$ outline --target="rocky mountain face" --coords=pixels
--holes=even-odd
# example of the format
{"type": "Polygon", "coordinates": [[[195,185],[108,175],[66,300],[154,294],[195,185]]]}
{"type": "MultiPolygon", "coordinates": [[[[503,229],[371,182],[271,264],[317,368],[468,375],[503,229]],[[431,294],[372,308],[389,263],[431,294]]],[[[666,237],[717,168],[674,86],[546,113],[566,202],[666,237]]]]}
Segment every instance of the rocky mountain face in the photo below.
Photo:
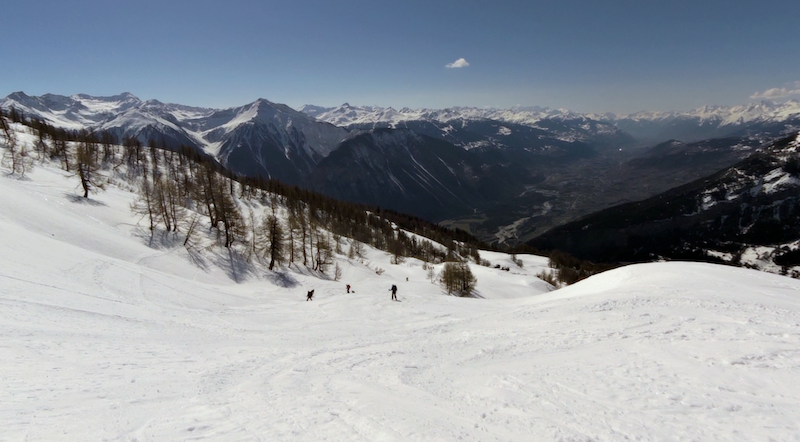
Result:
{"type": "Polygon", "coordinates": [[[487,241],[524,241],[539,235],[548,229],[588,214],[614,205],[643,199],[702,177],[732,165],[751,154],[756,148],[799,127],[800,105],[797,101],[778,104],[765,102],[742,106],[709,106],[687,112],[644,112],[623,116],[611,114],[579,114],[563,109],[534,108],[490,109],[460,107],[444,109],[399,109],[344,104],[333,108],[306,106],[300,109],[319,119],[350,128],[366,129],[378,127],[403,128],[444,140],[475,153],[486,163],[522,165],[525,171],[515,175],[508,169],[503,172],[514,177],[513,197],[499,197],[484,205],[477,204],[471,212],[444,220],[445,224],[465,229],[487,241]],[[639,138],[628,133],[628,128],[639,138]]]}
{"type": "Polygon", "coordinates": [[[768,145],[734,165],[709,176],[641,201],[615,206],[555,228],[532,240],[530,244],[540,248],[565,250],[581,258],[605,262],[647,261],[663,257],[673,259],[689,258],[730,262],[756,266],[797,265],[800,245],[800,136],[794,135],[768,145]]]}
{"type": "MultiPolygon", "coordinates": [[[[65,128],[109,131],[119,138],[134,137],[146,144],[152,140],[166,147],[190,146],[211,156],[236,173],[279,179],[288,183],[317,189],[332,196],[406,211],[438,221],[476,215],[481,219],[492,221],[494,214],[545,201],[535,192],[528,192],[529,187],[543,180],[549,169],[570,167],[583,160],[590,161],[598,157],[608,144],[633,142],[630,137],[606,124],[586,121],[561,111],[555,113],[566,119],[542,122],[540,127],[523,120],[504,122],[483,118],[477,109],[426,111],[422,119],[352,124],[342,127],[312,118],[325,112],[323,108],[304,107],[304,113],[262,99],[244,106],[218,110],[167,104],[152,100],[143,102],[129,93],[107,98],[84,95],[31,97],[17,92],[0,101],[2,108],[14,108],[28,116],[65,128]],[[618,141],[605,143],[601,137],[619,137],[618,141]]],[[[396,114],[393,110],[372,108],[384,116],[396,114]]],[[[337,110],[344,116],[356,111],[345,106],[337,110]]],[[[490,236],[491,226],[483,229],[490,236]]]]}
{"type": "Polygon", "coordinates": [[[737,163],[772,136],[792,129],[797,114],[791,104],[754,106],[744,109],[708,108],[685,115],[674,113],[652,113],[627,116],[580,114],[563,109],[536,108],[490,109],[464,107],[441,109],[399,109],[344,105],[333,108],[306,105],[300,111],[262,99],[246,105],[227,109],[212,109],[141,100],[128,93],[110,97],[45,95],[35,98],[19,92],[0,100],[0,106],[66,129],[108,131],[121,139],[130,137],[172,148],[188,146],[215,158],[234,172],[245,175],[274,178],[333,196],[406,212],[469,231],[483,240],[510,243],[528,241],[546,230],[588,214],[618,204],[643,199],[737,163]],[[704,142],[668,141],[649,148],[622,128],[626,124],[652,125],[647,133],[654,133],[679,120],[689,125],[679,133],[720,134],[735,126],[739,135],[704,142]]]}
{"type": "MultiPolygon", "coordinates": [[[[378,128],[356,131],[331,154],[319,162],[311,179],[315,189],[326,192],[335,197],[386,207],[387,201],[391,202],[391,208],[439,220],[454,217],[505,211],[497,205],[513,206],[521,201],[516,196],[525,192],[526,187],[542,180],[547,168],[569,167],[583,160],[591,160],[599,155],[592,147],[580,142],[567,142],[550,138],[544,141],[537,138],[529,143],[501,143],[464,128],[450,130],[445,138],[431,123],[421,122],[399,123],[397,128],[378,128]]],[[[486,123],[491,133],[496,133],[496,123],[486,123]]]]}
{"type": "Polygon", "coordinates": [[[239,174],[279,179],[292,184],[299,184],[305,181],[320,160],[330,154],[348,134],[347,130],[325,123],[319,122],[286,106],[260,99],[253,103],[240,107],[215,111],[207,116],[189,120],[184,123],[204,144],[205,150],[212,154],[224,165],[239,174]]]}
{"type": "Polygon", "coordinates": [[[417,213],[428,219],[444,216],[465,213],[486,200],[485,189],[480,187],[481,177],[480,163],[468,153],[452,144],[405,129],[375,129],[356,134],[344,142],[329,156],[320,161],[311,178],[314,189],[325,192],[336,198],[391,208],[406,213],[417,213]]]}
{"type": "Polygon", "coordinates": [[[328,155],[347,135],[349,131],[315,119],[288,107],[261,99],[244,106],[219,110],[167,104],[154,100],[143,101],[128,93],[109,97],[97,97],[81,94],[69,96],[45,95],[35,98],[18,91],[0,101],[0,107],[7,109],[13,108],[28,116],[42,120],[54,126],[77,130],[106,131],[115,135],[120,141],[127,137],[134,138],[145,144],[152,141],[164,147],[174,149],[187,146],[210,155],[236,173],[280,179],[293,184],[298,184],[304,181],[318,161],[328,155]]]}

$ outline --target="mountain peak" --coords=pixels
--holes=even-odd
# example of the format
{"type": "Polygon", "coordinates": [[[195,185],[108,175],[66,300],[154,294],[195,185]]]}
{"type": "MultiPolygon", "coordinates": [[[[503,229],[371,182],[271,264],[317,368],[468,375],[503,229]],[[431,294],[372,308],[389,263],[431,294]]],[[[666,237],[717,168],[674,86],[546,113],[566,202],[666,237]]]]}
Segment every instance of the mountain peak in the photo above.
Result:
{"type": "Polygon", "coordinates": [[[17,91],[10,94],[5,98],[9,99],[13,99],[17,100],[22,99],[22,100],[26,99],[30,99],[31,97],[22,91],[17,91]]]}

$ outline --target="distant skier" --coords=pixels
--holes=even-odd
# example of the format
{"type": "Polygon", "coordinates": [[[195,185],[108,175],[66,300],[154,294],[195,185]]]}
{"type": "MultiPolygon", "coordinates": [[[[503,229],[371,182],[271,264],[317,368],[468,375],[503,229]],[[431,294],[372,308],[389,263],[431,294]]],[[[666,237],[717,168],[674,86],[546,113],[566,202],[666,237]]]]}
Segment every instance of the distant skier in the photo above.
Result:
{"type": "Polygon", "coordinates": [[[308,291],[307,296],[307,301],[311,301],[314,293],[314,290],[310,290],[312,291],[308,291]]]}
{"type": "Polygon", "coordinates": [[[347,283],[346,288],[348,294],[350,293],[350,289],[352,287],[348,284],[347,283]]]}
{"type": "Polygon", "coordinates": [[[397,287],[396,285],[392,285],[391,288],[392,300],[398,301],[397,300],[396,294],[397,292],[397,287]]]}

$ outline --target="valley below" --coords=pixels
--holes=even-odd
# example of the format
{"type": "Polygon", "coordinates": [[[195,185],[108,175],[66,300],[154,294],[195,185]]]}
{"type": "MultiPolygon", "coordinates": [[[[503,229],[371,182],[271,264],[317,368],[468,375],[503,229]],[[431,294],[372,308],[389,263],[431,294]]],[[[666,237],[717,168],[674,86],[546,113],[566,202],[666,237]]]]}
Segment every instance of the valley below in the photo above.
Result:
{"type": "Polygon", "coordinates": [[[762,141],[754,139],[731,138],[717,142],[712,146],[686,145],[682,143],[673,143],[652,147],[636,147],[602,153],[595,158],[577,160],[564,165],[551,165],[532,169],[532,173],[540,179],[524,186],[524,191],[512,196],[498,196],[496,201],[485,207],[477,208],[470,214],[441,221],[442,225],[464,229],[486,242],[497,242],[511,245],[528,241],[558,226],[610,207],[644,199],[711,174],[734,164],[754,152],[762,141]]]}

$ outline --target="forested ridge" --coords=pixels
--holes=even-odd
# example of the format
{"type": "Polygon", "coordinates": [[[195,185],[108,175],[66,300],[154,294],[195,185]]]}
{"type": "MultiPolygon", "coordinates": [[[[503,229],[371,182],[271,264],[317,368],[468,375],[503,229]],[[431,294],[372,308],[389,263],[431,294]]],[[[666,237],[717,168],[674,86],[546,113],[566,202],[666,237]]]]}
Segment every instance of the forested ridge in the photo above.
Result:
{"type": "Polygon", "coordinates": [[[131,136],[119,141],[110,133],[58,128],[12,109],[7,112],[0,111],[0,123],[4,140],[3,163],[14,174],[22,176],[38,163],[51,162],[79,180],[82,197],[87,198],[110,183],[134,190],[138,195],[131,209],[142,216],[142,222],[154,234],[180,234],[185,246],[191,247],[198,228],[205,226],[216,234],[219,245],[268,262],[270,270],[277,264],[293,263],[302,264],[322,273],[328,272],[333,251],[357,257],[361,243],[392,253],[395,263],[408,256],[428,262],[456,261],[470,257],[481,264],[478,248],[489,248],[466,232],[445,228],[419,218],[389,210],[336,200],[316,192],[270,179],[247,177],[231,173],[208,155],[186,146],[170,150],[152,140],[145,144],[131,136]],[[11,128],[11,123],[23,124],[34,142],[21,143],[11,128]],[[350,250],[342,250],[341,237],[351,238],[350,250]]]}

